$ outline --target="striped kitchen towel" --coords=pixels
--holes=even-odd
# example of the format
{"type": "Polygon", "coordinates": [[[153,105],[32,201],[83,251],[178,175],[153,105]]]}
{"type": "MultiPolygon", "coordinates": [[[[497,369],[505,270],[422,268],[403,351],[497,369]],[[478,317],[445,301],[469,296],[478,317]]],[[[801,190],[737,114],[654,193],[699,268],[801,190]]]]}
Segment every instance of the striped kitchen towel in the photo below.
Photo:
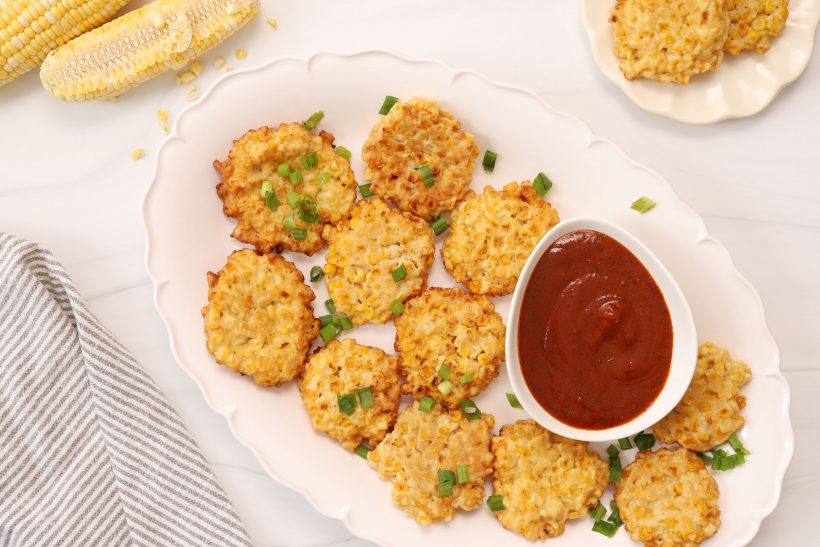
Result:
{"type": "Polygon", "coordinates": [[[63,268],[49,252],[32,243],[0,232],[0,545],[27,546],[149,546],[252,545],[232,506],[187,430],[160,391],[127,350],[97,321],[78,294],[63,268]]]}

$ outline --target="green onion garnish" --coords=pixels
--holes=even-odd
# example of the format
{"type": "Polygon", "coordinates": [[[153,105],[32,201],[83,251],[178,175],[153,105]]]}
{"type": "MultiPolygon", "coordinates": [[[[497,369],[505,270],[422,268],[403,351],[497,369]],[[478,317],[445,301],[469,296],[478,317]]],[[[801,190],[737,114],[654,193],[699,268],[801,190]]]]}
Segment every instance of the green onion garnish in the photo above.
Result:
{"type": "Polygon", "coordinates": [[[467,465],[457,465],[456,478],[457,484],[461,484],[466,483],[469,479],[469,470],[467,465]]]}
{"type": "Polygon", "coordinates": [[[700,452],[696,452],[696,454],[706,465],[711,464],[712,460],[712,457],[707,454],[708,453],[700,452]]]}
{"type": "Polygon", "coordinates": [[[656,206],[656,202],[646,196],[642,196],[632,203],[631,208],[632,209],[644,214],[656,206]]]}
{"type": "Polygon", "coordinates": [[[503,495],[490,495],[486,501],[487,505],[491,511],[495,512],[506,509],[503,503],[503,495]]]}
{"type": "Polygon", "coordinates": [[[264,195],[266,205],[269,210],[276,212],[281,204],[277,198],[274,192],[272,191],[264,195]]]}
{"type": "Polygon", "coordinates": [[[316,127],[320,123],[324,116],[323,111],[317,111],[310,116],[307,120],[303,121],[303,127],[308,131],[313,131],[316,127]]]}
{"type": "Polygon", "coordinates": [[[319,281],[323,278],[324,274],[323,269],[319,266],[313,266],[310,271],[310,281],[315,283],[319,281]]]}
{"type": "Polygon", "coordinates": [[[394,314],[392,315],[397,316],[402,313],[404,309],[404,305],[401,300],[397,299],[391,305],[389,309],[394,314]]]}
{"type": "Polygon", "coordinates": [[[361,444],[355,449],[355,454],[366,460],[368,459],[368,454],[373,450],[367,446],[363,444],[361,444]]]}
{"type": "Polygon", "coordinates": [[[359,185],[358,189],[359,189],[360,193],[363,198],[371,197],[371,196],[375,195],[371,190],[371,183],[366,183],[368,184],[359,185]]]}
{"type": "Polygon", "coordinates": [[[603,520],[606,514],[606,510],[604,506],[599,501],[597,505],[594,509],[589,509],[589,516],[596,521],[603,520]]]}
{"type": "Polygon", "coordinates": [[[345,414],[349,416],[353,414],[355,410],[356,404],[356,399],[354,395],[346,394],[338,394],[337,397],[338,406],[340,411],[345,414]]]}
{"type": "Polygon", "coordinates": [[[445,497],[453,495],[453,486],[455,482],[455,475],[452,471],[444,469],[439,469],[437,473],[438,481],[438,497],[445,497]]]}
{"type": "Polygon", "coordinates": [[[608,454],[610,458],[617,457],[619,453],[619,449],[613,444],[610,444],[608,448],[607,449],[607,454],[608,454]]]}
{"type": "Polygon", "coordinates": [[[596,520],[592,528],[592,531],[597,532],[609,538],[613,538],[619,527],[607,521],[600,520],[596,520]]]}
{"type": "Polygon", "coordinates": [[[324,302],[326,308],[332,315],[336,315],[337,314],[337,310],[336,309],[335,304],[332,299],[329,299],[324,302]]]}
{"type": "Polygon", "coordinates": [[[331,176],[329,172],[325,171],[324,171],[317,176],[316,181],[317,185],[321,186],[329,181],[331,176]]]}
{"type": "Polygon", "coordinates": [[[294,169],[290,171],[289,176],[290,182],[294,185],[300,184],[303,179],[302,172],[298,169],[294,169]]]}
{"type": "Polygon", "coordinates": [[[318,162],[318,155],[316,152],[312,152],[312,153],[304,155],[300,157],[300,161],[303,167],[307,170],[314,169],[318,162]]]}
{"type": "Polygon", "coordinates": [[[449,380],[445,380],[438,385],[438,391],[444,395],[448,394],[453,390],[454,386],[449,380]]]}
{"type": "Polygon", "coordinates": [[[617,526],[621,526],[623,523],[620,517],[620,513],[617,504],[614,499],[610,501],[610,505],[611,513],[607,520],[617,526]]]}
{"type": "Polygon", "coordinates": [[[361,408],[368,408],[373,407],[375,403],[373,395],[371,390],[368,386],[368,388],[361,388],[356,391],[359,398],[361,408]]]}
{"type": "Polygon", "coordinates": [[[338,334],[339,330],[336,326],[330,323],[320,329],[319,333],[321,338],[324,343],[326,343],[335,338],[338,334]]]}
{"type": "Polygon", "coordinates": [[[295,208],[301,201],[301,197],[296,191],[290,190],[286,197],[287,201],[290,205],[290,206],[295,208]]]}
{"type": "Polygon", "coordinates": [[[481,418],[482,414],[475,403],[472,400],[466,399],[459,403],[462,413],[467,419],[471,421],[476,420],[481,418]]]}
{"type": "Polygon", "coordinates": [[[340,316],[336,315],[332,315],[331,317],[331,321],[334,326],[338,329],[341,330],[341,323],[340,316]]]}
{"type": "Polygon", "coordinates": [[[332,324],[332,316],[330,315],[327,315],[319,317],[320,324],[320,328],[324,328],[328,325],[332,324]]]}
{"type": "Polygon", "coordinates": [[[539,172],[533,181],[533,187],[542,198],[552,187],[552,182],[543,172],[539,172]]]}
{"type": "Polygon", "coordinates": [[[337,155],[346,159],[349,161],[352,157],[352,153],[346,148],[342,146],[338,146],[334,149],[337,155]]]}
{"type": "Polygon", "coordinates": [[[296,228],[291,231],[291,234],[295,240],[300,241],[302,241],[306,239],[308,234],[307,230],[304,228],[296,228]]]}
{"type": "Polygon", "coordinates": [[[292,215],[287,215],[289,216],[284,217],[282,223],[283,227],[287,230],[292,232],[296,227],[295,222],[292,215]]]}
{"type": "Polygon", "coordinates": [[[395,283],[397,283],[406,277],[407,273],[406,267],[402,263],[398,267],[391,272],[391,275],[395,283]]]}
{"type": "Polygon", "coordinates": [[[288,177],[290,174],[290,168],[288,164],[286,163],[281,163],[278,167],[278,174],[282,177],[288,177]]]}
{"type": "Polygon", "coordinates": [[[419,172],[423,179],[424,187],[428,188],[432,187],[435,182],[432,171],[429,165],[426,163],[419,167],[419,172]]]}
{"type": "Polygon", "coordinates": [[[450,226],[447,220],[442,217],[440,217],[433,220],[431,224],[432,229],[437,237],[439,235],[447,230],[450,226]]]}
{"type": "Polygon", "coordinates": [[[442,380],[446,380],[449,378],[450,370],[449,366],[445,364],[441,364],[438,370],[438,377],[442,379],[442,380]]]}
{"type": "Polygon", "coordinates": [[[460,382],[461,384],[465,384],[470,382],[473,381],[473,373],[468,373],[470,374],[465,374],[460,377],[460,382]]]}
{"type": "Polygon", "coordinates": [[[751,455],[750,450],[746,449],[736,434],[732,434],[728,440],[728,442],[731,447],[737,454],[746,455],[751,455]]]}
{"type": "Polygon", "coordinates": [[[625,450],[633,448],[629,438],[627,437],[628,438],[623,438],[618,440],[619,446],[621,450],[625,450]]]}
{"type": "Polygon", "coordinates": [[[385,98],[383,103],[379,111],[379,115],[386,115],[392,108],[399,99],[396,97],[387,95],[385,98]]]}
{"type": "Polygon", "coordinates": [[[339,319],[339,327],[343,330],[349,330],[353,328],[353,324],[351,319],[345,316],[341,316],[337,319],[339,319]]]}
{"type": "Polygon", "coordinates": [[[652,433],[645,433],[641,432],[643,433],[638,434],[634,439],[635,446],[642,452],[648,451],[655,445],[656,439],[652,433]]]}
{"type": "Polygon", "coordinates": [[[302,221],[309,223],[314,223],[318,222],[320,218],[314,198],[308,195],[303,198],[298,204],[299,210],[299,216],[302,221]]]}
{"type": "Polygon", "coordinates": [[[486,150],[482,162],[484,170],[491,173],[495,170],[494,169],[497,157],[497,153],[490,150],[486,150]]]}
{"type": "Polygon", "coordinates": [[[506,396],[508,401],[511,407],[519,409],[523,408],[520,402],[515,394],[507,391],[506,396]]]}
{"type": "Polygon", "coordinates": [[[268,180],[264,180],[262,184],[261,189],[261,194],[263,198],[268,194],[273,192],[272,182],[268,180]]]}
{"type": "Polygon", "coordinates": [[[435,404],[435,400],[430,397],[425,397],[420,400],[419,404],[418,409],[423,412],[430,412],[435,404]]]}
{"type": "MultiPolygon", "coordinates": [[[[610,475],[610,481],[614,483],[618,483],[622,475],[622,464],[619,456],[616,451],[616,455],[610,455],[609,461],[610,475]]],[[[609,446],[614,447],[614,444],[609,446]]]]}

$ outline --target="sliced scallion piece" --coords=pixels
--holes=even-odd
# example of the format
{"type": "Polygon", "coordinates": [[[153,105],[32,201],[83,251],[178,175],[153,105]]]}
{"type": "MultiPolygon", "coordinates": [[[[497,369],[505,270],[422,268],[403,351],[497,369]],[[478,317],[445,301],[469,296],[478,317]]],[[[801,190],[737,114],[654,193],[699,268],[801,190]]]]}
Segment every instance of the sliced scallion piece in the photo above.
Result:
{"type": "Polygon", "coordinates": [[[296,228],[291,231],[291,234],[295,240],[300,241],[302,241],[306,239],[308,234],[307,230],[304,228],[296,228]]]}
{"type": "Polygon", "coordinates": [[[610,505],[611,513],[607,520],[615,525],[620,527],[623,523],[620,517],[620,513],[617,504],[614,499],[610,501],[610,505]]]}
{"type": "Polygon", "coordinates": [[[610,458],[617,457],[619,454],[619,450],[614,444],[610,444],[608,448],[607,449],[607,454],[608,454],[610,458]]]}
{"type": "Polygon", "coordinates": [[[419,411],[426,412],[430,412],[435,404],[435,400],[430,397],[425,397],[420,400],[418,407],[419,411]]]}
{"type": "Polygon", "coordinates": [[[470,382],[473,381],[473,377],[474,377],[473,373],[468,373],[470,374],[465,374],[460,377],[460,382],[461,384],[465,384],[470,382]]]}
{"type": "Polygon", "coordinates": [[[751,455],[750,450],[746,449],[736,434],[732,434],[728,440],[728,443],[735,452],[735,453],[744,455],[751,455]]]}
{"type": "Polygon", "coordinates": [[[320,328],[323,328],[327,326],[332,324],[332,316],[330,315],[327,315],[319,317],[320,324],[320,328]]]}
{"type": "Polygon", "coordinates": [[[326,343],[335,338],[339,334],[339,329],[331,323],[320,329],[319,333],[322,341],[326,343]]]}
{"type": "Polygon", "coordinates": [[[310,281],[314,283],[320,281],[324,277],[324,273],[323,269],[319,266],[313,266],[310,271],[310,281]]]}
{"type": "Polygon", "coordinates": [[[300,157],[300,161],[302,165],[306,170],[310,170],[314,169],[318,162],[318,155],[316,152],[312,152],[312,153],[304,155],[300,157]]]}
{"type": "Polygon", "coordinates": [[[335,304],[332,299],[329,299],[324,302],[326,308],[331,314],[335,315],[337,314],[337,310],[336,309],[335,304]]]}
{"type": "Polygon", "coordinates": [[[642,196],[632,203],[631,209],[635,210],[642,214],[644,214],[656,206],[656,202],[646,196],[642,196]]]}
{"type": "Polygon", "coordinates": [[[404,309],[404,305],[401,300],[397,299],[391,305],[389,309],[390,309],[391,313],[395,316],[401,315],[404,309]]]}
{"type": "Polygon", "coordinates": [[[453,390],[454,386],[449,380],[445,380],[438,385],[438,391],[444,395],[447,395],[453,390]]]}
{"type": "Polygon", "coordinates": [[[470,421],[476,420],[481,418],[482,414],[473,400],[465,399],[460,402],[459,405],[463,415],[470,421]]]}
{"type": "Polygon", "coordinates": [[[314,223],[318,222],[320,218],[317,206],[313,197],[308,195],[307,195],[298,202],[299,215],[300,219],[308,223],[314,223]]]}
{"type": "Polygon", "coordinates": [[[264,195],[265,199],[266,207],[270,210],[276,212],[278,209],[281,204],[277,198],[274,192],[272,191],[264,195]]]}
{"type": "Polygon", "coordinates": [[[368,459],[368,454],[373,450],[367,446],[363,444],[361,444],[355,449],[355,454],[366,460],[368,459]]]}
{"type": "Polygon", "coordinates": [[[342,146],[338,146],[334,149],[337,155],[346,159],[349,161],[352,157],[352,153],[346,148],[342,146]]]}
{"type": "Polygon", "coordinates": [[[652,433],[643,433],[638,434],[634,439],[635,446],[642,452],[648,451],[655,445],[656,439],[652,433]]]}
{"type": "Polygon", "coordinates": [[[288,164],[286,163],[281,163],[278,167],[278,174],[282,177],[288,177],[290,174],[290,168],[288,164]]]}
{"type": "Polygon", "coordinates": [[[500,511],[505,509],[503,502],[503,495],[492,495],[488,497],[486,503],[490,510],[494,512],[500,511]]]}
{"type": "Polygon", "coordinates": [[[385,98],[383,103],[379,111],[379,115],[386,115],[399,100],[397,97],[387,95],[385,98]]]}
{"type": "Polygon", "coordinates": [[[290,182],[294,185],[300,184],[303,180],[302,172],[298,169],[292,169],[289,174],[289,178],[290,182]]]}
{"type": "Polygon", "coordinates": [[[395,269],[391,272],[392,279],[397,283],[406,277],[407,273],[406,267],[402,264],[395,269]]]}
{"type": "Polygon", "coordinates": [[[317,176],[316,181],[317,185],[321,186],[329,181],[331,176],[329,172],[325,171],[324,171],[317,176]]]}
{"type": "Polygon", "coordinates": [[[510,392],[506,392],[506,397],[511,407],[519,409],[523,408],[520,402],[515,394],[510,392]]]}
{"type": "Polygon", "coordinates": [[[599,533],[609,538],[613,538],[619,527],[607,521],[601,520],[596,520],[592,528],[592,531],[599,533]]]}
{"type": "Polygon", "coordinates": [[[369,388],[361,388],[356,391],[359,398],[361,408],[363,409],[373,407],[375,402],[371,389],[369,388]]]}
{"type": "Polygon", "coordinates": [[[604,519],[606,513],[606,509],[599,501],[597,505],[594,509],[590,509],[589,512],[590,517],[597,521],[604,519]]]}
{"type": "Polygon", "coordinates": [[[342,330],[349,330],[353,328],[353,324],[351,319],[348,317],[344,316],[340,316],[339,319],[339,325],[342,330]]]}
{"type": "MultiPolygon", "coordinates": [[[[614,455],[615,456],[610,455],[609,459],[610,479],[611,482],[615,483],[619,482],[622,475],[622,463],[618,454],[614,455]]],[[[615,445],[609,445],[613,447],[615,445]]]]}
{"type": "Polygon", "coordinates": [[[314,130],[322,120],[324,116],[323,111],[318,111],[314,113],[303,122],[303,127],[309,132],[314,130]]]}
{"type": "Polygon", "coordinates": [[[261,186],[261,194],[263,198],[268,194],[273,192],[272,182],[268,180],[264,180],[261,186]]]}
{"type": "Polygon", "coordinates": [[[633,448],[629,438],[627,437],[628,438],[623,438],[618,440],[619,446],[621,450],[625,450],[633,448]]]}
{"type": "Polygon", "coordinates": [[[451,227],[448,222],[444,217],[439,217],[431,222],[431,227],[435,234],[437,236],[441,234],[451,227]]]}
{"type": "Polygon", "coordinates": [[[296,227],[294,219],[292,215],[287,215],[287,216],[283,218],[282,224],[285,229],[292,232],[296,227]]]}
{"type": "Polygon", "coordinates": [[[355,410],[356,404],[356,400],[355,396],[348,394],[337,394],[337,401],[339,409],[341,412],[349,416],[353,414],[355,410]]]}
{"type": "Polygon", "coordinates": [[[491,173],[493,173],[497,158],[497,153],[490,150],[486,150],[483,159],[482,164],[485,171],[491,173]]]}
{"type": "Polygon", "coordinates": [[[708,465],[712,462],[713,458],[706,453],[702,452],[696,452],[696,454],[704,463],[708,465]]]}
{"type": "Polygon", "coordinates": [[[469,469],[467,465],[458,465],[456,472],[456,480],[457,484],[461,484],[466,483],[469,479],[469,469]]]}
{"type": "Polygon", "coordinates": [[[289,203],[291,207],[296,208],[299,204],[301,200],[301,196],[297,192],[290,190],[286,197],[287,202],[289,203]]]}
{"type": "Polygon", "coordinates": [[[533,181],[533,187],[542,198],[552,187],[552,182],[543,172],[539,172],[533,181]]]}
{"type": "Polygon", "coordinates": [[[419,167],[419,172],[422,177],[424,185],[427,189],[433,186],[435,182],[432,171],[429,164],[425,163],[419,167]]]}
{"type": "Polygon", "coordinates": [[[439,378],[443,380],[447,380],[449,378],[450,370],[449,366],[446,364],[442,363],[439,368],[437,373],[439,378]]]}
{"type": "Polygon", "coordinates": [[[437,473],[438,483],[438,497],[447,497],[453,495],[453,487],[455,483],[455,475],[452,471],[445,469],[439,469],[437,473]]]}
{"type": "Polygon", "coordinates": [[[358,189],[363,199],[364,198],[370,197],[374,195],[376,195],[372,192],[371,187],[371,183],[366,183],[368,184],[359,185],[358,189]]]}

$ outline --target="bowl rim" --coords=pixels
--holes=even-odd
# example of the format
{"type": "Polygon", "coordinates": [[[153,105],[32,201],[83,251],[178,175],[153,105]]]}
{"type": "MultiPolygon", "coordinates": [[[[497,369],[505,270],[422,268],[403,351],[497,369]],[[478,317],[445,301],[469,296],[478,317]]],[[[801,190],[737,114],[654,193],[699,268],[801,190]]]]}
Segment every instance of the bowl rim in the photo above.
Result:
{"type": "Polygon", "coordinates": [[[680,401],[688,388],[696,367],[697,355],[697,335],[691,310],[683,292],[670,272],[651,250],[635,236],[616,224],[596,217],[578,216],[561,221],[550,229],[538,242],[525,263],[516,285],[508,313],[505,342],[506,368],[514,392],[525,411],[539,424],[554,433],[573,439],[584,441],[609,441],[632,436],[649,428],[670,412],[680,401]],[[519,314],[525,291],[537,263],[554,241],[567,234],[579,230],[595,230],[611,237],[628,249],[643,265],[659,287],[669,309],[673,330],[673,345],[669,376],[657,398],[646,410],[628,422],[610,428],[597,430],[577,428],[563,422],[552,416],[536,401],[524,379],[518,355],[519,314]]]}

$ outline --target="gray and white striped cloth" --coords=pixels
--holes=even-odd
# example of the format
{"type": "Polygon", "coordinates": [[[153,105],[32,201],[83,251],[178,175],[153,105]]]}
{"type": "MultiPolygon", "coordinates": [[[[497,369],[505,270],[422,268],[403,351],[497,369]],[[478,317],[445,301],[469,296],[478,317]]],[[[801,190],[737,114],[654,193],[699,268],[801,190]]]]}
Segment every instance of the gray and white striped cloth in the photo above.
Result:
{"type": "Polygon", "coordinates": [[[150,546],[191,545],[248,546],[252,545],[232,506],[182,422],[141,366],[90,312],[60,265],[50,253],[33,243],[0,232],[0,545],[29,546],[150,546]]]}

